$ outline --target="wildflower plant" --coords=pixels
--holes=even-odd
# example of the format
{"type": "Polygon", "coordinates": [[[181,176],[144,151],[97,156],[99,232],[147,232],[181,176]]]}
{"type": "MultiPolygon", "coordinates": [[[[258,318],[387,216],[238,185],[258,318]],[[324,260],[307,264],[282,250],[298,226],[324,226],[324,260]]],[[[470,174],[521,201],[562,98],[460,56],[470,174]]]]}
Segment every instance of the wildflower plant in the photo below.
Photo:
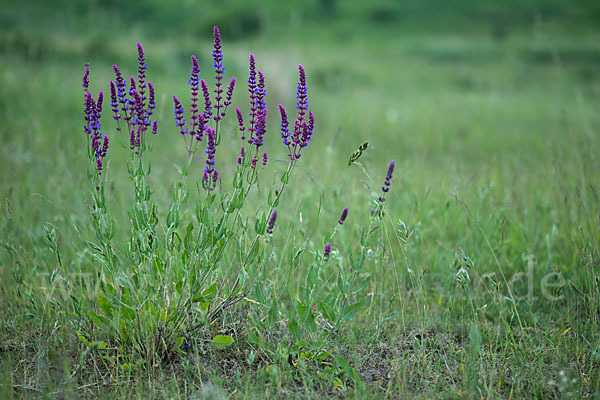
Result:
{"type": "MultiPolygon", "coordinates": [[[[348,223],[349,210],[345,207],[299,285],[278,287],[271,279],[271,260],[283,257],[277,254],[278,220],[287,210],[277,210],[295,167],[311,141],[315,127],[315,114],[309,109],[307,76],[303,66],[299,64],[296,94],[296,114],[292,123],[283,104],[273,114],[280,119],[281,149],[264,149],[267,130],[267,79],[253,54],[249,56],[247,87],[248,106],[239,105],[229,114],[237,81],[233,76],[226,87],[224,59],[219,29],[215,26],[212,55],[215,80],[202,80],[198,58],[192,54],[189,80],[189,106],[178,95],[172,94],[174,129],[164,134],[181,136],[185,162],[173,187],[170,205],[165,213],[160,212],[148,179],[151,171],[149,157],[159,126],[153,115],[156,108],[156,89],[147,76],[148,66],[142,44],[137,44],[138,62],[137,75],[125,80],[118,66],[112,66],[116,77],[110,83],[110,104],[116,131],[130,152],[127,166],[132,186],[132,203],[128,213],[130,229],[126,246],[115,242],[115,226],[105,194],[109,139],[100,123],[104,94],[93,96],[89,91],[89,67],[86,63],[83,80],[84,96],[84,131],[87,137],[88,177],[92,186],[90,207],[97,239],[89,243],[99,266],[100,289],[95,302],[88,310],[89,325],[79,333],[86,342],[101,336],[113,342],[126,355],[140,354],[150,365],[184,350],[195,338],[207,335],[219,350],[234,342],[234,335],[215,332],[214,324],[230,308],[243,302],[251,307],[248,313],[247,339],[274,361],[281,345],[290,359],[323,359],[331,356],[330,338],[341,329],[341,323],[353,319],[365,302],[361,293],[372,275],[364,270],[371,225],[361,240],[362,250],[358,257],[343,258],[336,247],[334,235],[348,223]],[[286,152],[287,164],[279,181],[268,189],[264,205],[251,211],[244,207],[263,170],[269,167],[269,152],[286,152]],[[231,117],[240,150],[233,158],[220,154],[219,148],[227,115],[231,117]],[[234,177],[222,177],[219,167],[229,161],[235,163],[234,177]],[[286,329],[283,342],[274,339],[273,331],[286,329]],[[195,158],[200,158],[203,169],[196,169],[195,158]]],[[[383,216],[384,196],[389,190],[394,167],[392,160],[370,225],[383,216]]],[[[301,261],[301,251],[293,258],[301,261]]]]}

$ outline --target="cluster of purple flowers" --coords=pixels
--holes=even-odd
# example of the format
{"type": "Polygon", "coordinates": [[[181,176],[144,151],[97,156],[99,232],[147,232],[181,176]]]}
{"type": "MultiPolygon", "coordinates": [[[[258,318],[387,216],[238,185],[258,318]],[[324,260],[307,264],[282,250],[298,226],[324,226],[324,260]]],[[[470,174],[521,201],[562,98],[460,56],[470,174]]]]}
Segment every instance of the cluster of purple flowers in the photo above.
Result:
{"type": "MultiPolygon", "coordinates": [[[[152,134],[156,134],[158,129],[157,121],[151,119],[153,112],[156,108],[155,95],[155,89],[152,83],[146,80],[146,75],[147,65],[142,45],[138,41],[137,45],[138,55],[138,68],[137,83],[135,77],[131,76],[129,80],[129,89],[127,89],[127,84],[124,79],[120,70],[116,65],[112,65],[115,73],[115,80],[110,82],[111,98],[111,106],[113,113],[113,118],[118,124],[121,119],[126,123],[130,139],[130,149],[138,151],[142,145],[142,141],[146,131],[151,127],[152,134]]],[[[120,125],[117,125],[117,130],[121,131],[120,125]]]]}
{"type": "MultiPolygon", "coordinates": [[[[256,168],[259,155],[259,148],[264,145],[264,136],[266,132],[266,121],[267,117],[266,96],[267,92],[265,82],[265,77],[262,71],[256,69],[256,63],[254,55],[250,53],[249,60],[249,69],[248,86],[250,111],[248,115],[249,119],[247,129],[244,120],[243,114],[239,108],[236,108],[236,112],[239,129],[241,133],[242,146],[241,153],[244,153],[244,142],[256,146],[255,156],[251,159],[250,164],[251,168],[256,168]]],[[[266,165],[268,157],[267,153],[263,153],[262,162],[262,166],[266,165]]],[[[238,158],[238,163],[242,165],[243,157],[238,158]]]]}
{"type": "Polygon", "coordinates": [[[188,82],[191,94],[190,117],[191,121],[189,127],[184,117],[185,113],[183,105],[177,96],[173,95],[175,123],[183,137],[190,136],[189,147],[191,152],[194,137],[199,143],[207,136],[206,147],[207,160],[203,178],[204,185],[209,191],[215,188],[218,177],[218,171],[215,167],[215,155],[218,142],[218,124],[225,117],[227,108],[231,103],[236,80],[232,78],[223,98],[223,75],[225,70],[221,48],[221,39],[219,29],[215,26],[213,31],[214,37],[212,56],[216,82],[214,91],[215,97],[213,103],[208,85],[204,80],[199,78],[200,67],[197,57],[192,55],[192,65],[190,78],[188,82]],[[200,90],[204,101],[204,107],[201,113],[199,107],[199,100],[200,90]],[[214,120],[215,128],[210,127],[210,120],[214,120]]]}
{"type": "MultiPolygon", "coordinates": [[[[90,156],[94,157],[96,161],[96,168],[99,176],[103,169],[103,160],[107,154],[109,143],[109,138],[101,132],[101,124],[100,122],[104,96],[103,92],[100,90],[96,100],[89,91],[89,64],[85,64],[85,69],[82,81],[82,86],[84,90],[84,132],[89,138],[91,143],[90,156]]],[[[95,187],[99,190],[99,186],[95,187]]]]}
{"type": "Polygon", "coordinates": [[[292,133],[289,132],[289,124],[286,109],[281,105],[279,105],[281,120],[281,134],[284,145],[288,146],[289,150],[289,156],[291,160],[297,160],[301,155],[301,149],[305,147],[311,140],[315,123],[315,118],[313,112],[308,110],[308,103],[306,77],[304,68],[299,64],[299,82],[297,88],[297,114],[292,133]]]}
{"type": "Polygon", "coordinates": [[[214,48],[212,54],[214,62],[213,66],[215,69],[215,81],[216,79],[214,94],[215,92],[215,103],[214,107],[215,111],[214,120],[217,125],[221,119],[226,115],[226,110],[229,105],[231,105],[231,101],[236,81],[236,79],[232,78],[229,84],[225,95],[225,99],[222,96],[223,92],[222,85],[223,75],[225,71],[221,49],[221,40],[219,28],[215,26],[213,31],[214,35],[214,48]],[[220,100],[224,100],[222,104],[220,100]]]}
{"type": "Polygon", "coordinates": [[[254,55],[250,53],[249,60],[249,69],[248,88],[250,100],[250,108],[248,126],[248,138],[245,137],[245,126],[243,116],[239,108],[236,108],[239,128],[242,133],[241,140],[247,140],[248,144],[256,146],[257,151],[264,143],[263,137],[266,132],[266,126],[267,110],[265,97],[267,93],[265,82],[265,77],[262,71],[256,69],[256,64],[254,55]]]}

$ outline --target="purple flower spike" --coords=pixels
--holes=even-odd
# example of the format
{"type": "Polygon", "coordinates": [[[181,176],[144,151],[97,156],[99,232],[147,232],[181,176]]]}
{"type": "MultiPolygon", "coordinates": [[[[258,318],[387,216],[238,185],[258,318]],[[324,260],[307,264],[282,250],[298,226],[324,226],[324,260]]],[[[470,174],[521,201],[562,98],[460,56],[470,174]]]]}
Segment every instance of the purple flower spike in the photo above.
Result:
{"type": "Polygon", "coordinates": [[[225,69],[223,65],[223,59],[221,49],[221,40],[219,28],[216,25],[214,28],[214,48],[212,54],[214,62],[213,66],[215,69],[215,79],[216,81],[214,93],[215,93],[215,103],[214,107],[215,111],[214,120],[218,123],[222,117],[221,114],[221,108],[225,105],[221,104],[223,90],[222,85],[223,74],[225,69]]]}
{"type": "Polygon", "coordinates": [[[280,103],[278,107],[280,112],[281,118],[281,136],[283,140],[283,144],[287,146],[291,145],[290,144],[288,140],[289,134],[289,128],[288,130],[289,124],[287,114],[285,109],[280,103]]]}
{"type": "Polygon", "coordinates": [[[257,159],[254,156],[251,161],[251,168],[254,169],[256,168],[257,159]]]}
{"type": "Polygon", "coordinates": [[[236,107],[235,111],[237,116],[239,128],[239,132],[240,131],[242,136],[241,137],[242,140],[245,140],[244,132],[245,130],[244,122],[242,113],[239,108],[236,107]]]}
{"type": "Polygon", "coordinates": [[[311,138],[314,127],[314,115],[308,111],[307,88],[305,71],[301,64],[298,66],[299,74],[299,82],[297,88],[297,115],[291,135],[292,142],[289,156],[291,160],[297,160],[300,156],[300,150],[307,145],[311,138]],[[306,120],[306,113],[308,112],[308,122],[306,120]]]}
{"type": "Polygon", "coordinates": [[[99,91],[99,92],[96,104],[96,111],[98,115],[98,119],[99,118],[102,111],[102,107],[104,96],[102,91],[99,91]]]}
{"type": "Polygon", "coordinates": [[[187,133],[187,129],[185,128],[186,122],[184,118],[183,119],[184,114],[184,110],[183,106],[180,101],[177,97],[173,95],[174,108],[176,123],[176,127],[180,127],[180,132],[183,136],[187,133]]]}
{"type": "Polygon", "coordinates": [[[266,131],[266,109],[262,111],[258,114],[258,116],[256,126],[256,135],[253,142],[257,147],[257,149],[263,145],[263,138],[266,131]]]}
{"type": "Polygon", "coordinates": [[[331,250],[331,243],[329,242],[327,242],[324,247],[323,260],[325,262],[327,262],[329,258],[331,250]]]}
{"type": "Polygon", "coordinates": [[[249,102],[250,106],[249,119],[249,124],[248,131],[250,138],[249,136],[248,140],[250,144],[254,140],[254,136],[257,113],[258,106],[257,103],[257,89],[256,72],[255,59],[253,54],[250,54],[249,63],[249,69],[248,88],[250,100],[249,102]]]}
{"type": "Polygon", "coordinates": [[[315,123],[314,115],[311,110],[310,112],[309,110],[309,119],[308,124],[304,124],[302,136],[300,146],[302,147],[306,147],[308,143],[311,139],[314,127],[314,121],[315,123]]]}
{"type": "Polygon", "coordinates": [[[152,134],[155,135],[157,134],[158,126],[156,119],[154,122],[153,120],[152,130],[152,134]]]}
{"type": "Polygon", "coordinates": [[[89,72],[90,74],[89,67],[89,63],[86,63],[85,65],[85,69],[82,81],[82,86],[84,90],[84,92],[88,93],[89,83],[89,72]]]}
{"type": "Polygon", "coordinates": [[[227,89],[225,101],[223,106],[223,110],[220,116],[221,120],[224,116],[225,118],[227,108],[231,105],[234,88],[236,83],[236,79],[232,78],[227,89]]]}
{"type": "Polygon", "coordinates": [[[308,109],[307,94],[306,77],[304,69],[302,65],[298,65],[299,73],[299,82],[297,88],[297,101],[298,117],[302,119],[307,109],[308,109]]]}
{"type": "Polygon", "coordinates": [[[150,125],[150,117],[153,113],[153,110],[156,109],[155,94],[155,89],[153,85],[149,80],[146,85],[148,85],[149,99],[146,116],[147,127],[148,126],[150,125]]]}
{"type": "Polygon", "coordinates": [[[344,208],[338,222],[341,226],[344,223],[347,217],[348,213],[348,208],[344,208]]]}
{"type": "Polygon", "coordinates": [[[135,78],[134,76],[130,76],[129,82],[130,86],[129,93],[132,98],[133,96],[133,92],[138,90],[136,88],[136,83],[135,78]]]}
{"type": "Polygon", "coordinates": [[[266,152],[263,153],[262,164],[264,166],[266,166],[268,160],[268,156],[266,152]]]}
{"type": "Polygon", "coordinates": [[[206,167],[204,173],[204,185],[207,190],[213,190],[218,176],[218,171],[214,168],[215,164],[216,142],[216,131],[209,126],[206,126],[205,128],[207,139],[207,144],[206,155],[207,153],[206,167]]]}
{"type": "MultiPolygon", "coordinates": [[[[118,121],[121,117],[117,95],[116,87],[114,82],[110,80],[111,102],[111,108],[113,112],[113,120],[118,121]]],[[[117,130],[121,131],[120,130],[120,127],[117,126],[117,130]]]]}
{"type": "Polygon", "coordinates": [[[146,83],[146,75],[147,65],[144,53],[144,50],[140,42],[137,43],[138,57],[138,63],[139,61],[138,70],[138,79],[139,89],[138,89],[141,99],[142,103],[144,103],[146,99],[145,95],[146,83]]]}
{"type": "Polygon", "coordinates": [[[267,228],[266,230],[267,234],[271,234],[273,233],[273,229],[277,218],[277,212],[278,211],[274,210],[273,211],[268,222],[267,228]]]}
{"type": "Polygon", "coordinates": [[[205,81],[200,79],[200,83],[202,88],[203,95],[205,102],[205,108],[203,114],[205,123],[208,123],[212,116],[211,103],[210,95],[208,87],[205,81]]]}
{"type": "Polygon", "coordinates": [[[191,57],[192,63],[191,75],[188,84],[190,85],[191,99],[190,113],[191,115],[191,135],[195,135],[199,124],[198,118],[199,119],[198,113],[199,113],[198,105],[199,85],[199,64],[196,56],[192,55],[191,57]]]}
{"type": "MultiPolygon", "coordinates": [[[[387,171],[385,181],[383,187],[382,185],[382,190],[384,194],[388,192],[391,184],[391,179],[392,179],[395,166],[395,164],[394,160],[392,160],[389,165],[387,171]]],[[[383,195],[379,197],[379,202],[383,202],[385,201],[385,197],[383,195]]]]}
{"type": "Polygon", "coordinates": [[[129,113],[128,102],[126,96],[126,92],[127,86],[119,68],[115,65],[111,66],[115,72],[116,77],[115,82],[117,98],[121,106],[121,110],[124,114],[123,118],[126,122],[130,120],[129,113]]]}
{"type": "MultiPolygon", "coordinates": [[[[96,101],[88,90],[89,84],[89,68],[86,64],[86,69],[84,73],[83,84],[85,91],[84,128],[84,132],[88,135],[91,142],[91,147],[88,154],[95,158],[96,169],[99,176],[103,169],[103,159],[107,153],[109,145],[109,138],[100,132],[101,126],[100,122],[104,95],[100,90],[96,101]]],[[[113,84],[111,87],[111,97],[114,91],[116,97],[116,91],[113,84]]],[[[100,186],[95,187],[99,190],[100,186]]]]}

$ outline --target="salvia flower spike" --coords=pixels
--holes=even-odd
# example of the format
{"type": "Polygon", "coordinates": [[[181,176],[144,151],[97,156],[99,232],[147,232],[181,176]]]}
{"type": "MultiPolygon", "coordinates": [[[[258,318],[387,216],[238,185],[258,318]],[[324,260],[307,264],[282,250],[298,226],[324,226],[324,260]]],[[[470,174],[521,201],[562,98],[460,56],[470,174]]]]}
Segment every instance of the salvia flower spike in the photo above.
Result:
{"type": "MultiPolygon", "coordinates": [[[[84,90],[84,122],[84,131],[89,137],[91,145],[88,155],[91,159],[95,159],[95,165],[98,176],[101,175],[103,168],[103,160],[107,154],[109,143],[109,138],[101,132],[101,126],[100,122],[103,105],[104,95],[102,91],[99,92],[96,100],[89,91],[89,64],[85,64],[85,69],[82,81],[82,86],[84,90]]],[[[95,189],[99,190],[101,186],[97,185],[95,189]]],[[[112,88],[111,86],[111,102],[112,100],[112,88]]]]}
{"type": "Polygon", "coordinates": [[[203,114],[204,116],[204,122],[207,124],[210,120],[212,116],[212,109],[210,95],[208,87],[205,81],[204,80],[200,80],[200,82],[202,90],[205,103],[205,106],[203,114]]]}
{"type": "Polygon", "coordinates": [[[391,184],[391,179],[392,179],[395,166],[395,164],[394,160],[392,160],[389,165],[388,167],[384,184],[382,187],[383,194],[379,197],[379,202],[384,202],[385,200],[384,194],[388,192],[391,184]]]}
{"type": "Polygon", "coordinates": [[[289,146],[290,142],[288,141],[289,133],[289,127],[288,129],[289,124],[287,114],[285,109],[280,103],[278,107],[280,112],[281,118],[281,135],[283,142],[284,146],[289,146]]]}
{"type": "Polygon", "coordinates": [[[250,107],[248,127],[248,131],[249,137],[248,139],[249,143],[253,143],[254,137],[255,128],[257,113],[257,92],[256,69],[254,54],[250,54],[249,59],[249,69],[248,88],[250,101],[249,102],[250,107]]]}
{"type": "Polygon", "coordinates": [[[200,117],[199,114],[198,104],[199,86],[199,64],[198,60],[194,54],[191,57],[192,62],[191,75],[188,83],[190,87],[191,97],[190,113],[191,115],[191,129],[190,133],[192,136],[196,135],[200,117]]]}
{"type": "MultiPolygon", "coordinates": [[[[111,108],[113,112],[113,119],[118,122],[121,118],[121,116],[119,106],[119,102],[117,97],[117,93],[116,86],[114,82],[115,81],[110,81],[111,101],[111,108]]],[[[120,128],[117,124],[117,130],[120,131],[120,128]]]]}
{"type": "Polygon", "coordinates": [[[220,117],[221,119],[226,115],[226,111],[229,106],[231,105],[232,101],[233,92],[235,87],[236,82],[236,78],[234,76],[230,81],[226,94],[225,101],[223,106],[223,110],[221,113],[220,117]]]}
{"type": "MultiPolygon", "coordinates": [[[[306,81],[306,75],[303,66],[299,64],[298,68],[299,72],[299,80],[297,88],[297,115],[291,135],[292,143],[291,141],[290,159],[297,160],[300,156],[301,148],[306,147],[312,137],[315,121],[314,114],[308,110],[307,86],[306,81]],[[308,112],[308,122],[306,115],[308,112]]],[[[284,144],[288,142],[286,138],[284,138],[284,144]]],[[[282,117],[282,130],[283,128],[283,115],[282,117]]]]}
{"type": "Polygon", "coordinates": [[[82,82],[82,86],[84,90],[84,92],[88,93],[89,83],[89,74],[90,72],[89,67],[89,63],[86,63],[83,77],[82,82]]]}
{"type": "Polygon", "coordinates": [[[218,171],[214,168],[215,164],[216,144],[216,131],[209,126],[205,126],[205,131],[207,139],[207,144],[206,153],[207,155],[206,166],[203,177],[205,188],[210,191],[215,188],[218,177],[218,171]]]}
{"type": "Polygon", "coordinates": [[[183,136],[187,133],[186,122],[184,118],[184,110],[183,105],[182,105],[180,100],[174,95],[172,96],[174,104],[175,122],[176,127],[180,127],[180,132],[183,136]]]}
{"type": "Polygon", "coordinates": [[[221,118],[221,109],[224,105],[221,103],[222,97],[223,92],[222,85],[223,76],[225,69],[223,65],[223,59],[221,49],[221,40],[219,28],[215,25],[213,29],[214,39],[214,48],[212,52],[213,59],[214,61],[213,66],[215,69],[215,81],[216,79],[214,94],[215,92],[215,101],[214,110],[215,108],[214,119],[217,124],[221,118]]]}
{"type": "Polygon", "coordinates": [[[142,45],[139,41],[137,44],[138,56],[138,87],[139,85],[138,91],[140,95],[142,104],[144,104],[146,99],[145,95],[146,85],[146,75],[147,65],[142,45]]]}
{"type": "Polygon", "coordinates": [[[244,136],[245,128],[243,116],[243,115],[239,108],[235,107],[237,108],[235,110],[238,122],[239,130],[241,133],[241,140],[244,141],[245,139],[245,134],[244,136]]]}

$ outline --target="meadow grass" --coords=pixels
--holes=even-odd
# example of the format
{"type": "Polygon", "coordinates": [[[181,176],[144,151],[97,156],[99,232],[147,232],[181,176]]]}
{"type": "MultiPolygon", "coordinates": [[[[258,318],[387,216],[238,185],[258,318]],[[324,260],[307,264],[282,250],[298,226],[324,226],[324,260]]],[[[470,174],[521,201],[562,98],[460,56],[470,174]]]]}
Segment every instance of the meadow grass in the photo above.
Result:
{"type": "MultiPolygon", "coordinates": [[[[315,135],[282,199],[287,212],[279,212],[277,244],[287,255],[308,236],[306,255],[293,266],[280,257],[270,278],[276,288],[292,275],[291,286],[298,285],[344,206],[350,209],[349,219],[333,245],[342,255],[359,252],[361,228],[369,224],[372,192],[378,192],[389,160],[396,160],[394,181],[386,202],[384,254],[363,294],[367,302],[347,326],[332,336],[333,348],[347,360],[360,379],[330,374],[322,362],[268,363],[244,337],[249,304],[233,307],[219,319],[216,331],[236,332],[236,342],[222,351],[197,340],[175,363],[158,362],[143,369],[123,371],[109,352],[80,342],[77,323],[68,311],[64,276],[80,279],[81,293],[93,304],[97,294],[96,270],[87,241],[92,237],[82,112],[81,77],[84,62],[92,63],[92,91],[107,90],[113,62],[132,73],[135,67],[135,41],[144,42],[151,79],[158,91],[156,115],[162,129],[155,139],[150,180],[159,209],[169,210],[171,185],[185,161],[185,151],[173,120],[170,94],[186,95],[190,53],[200,56],[201,72],[210,70],[209,37],[200,30],[177,38],[150,34],[141,27],[118,28],[109,41],[101,30],[71,38],[69,28],[7,29],[0,60],[1,157],[3,212],[0,217],[0,310],[0,392],[9,397],[198,398],[301,397],[594,398],[600,391],[599,297],[600,293],[599,111],[600,83],[597,36],[581,27],[559,31],[537,25],[496,37],[493,32],[399,32],[390,25],[371,23],[357,30],[354,10],[347,8],[349,17],[329,28],[290,13],[291,28],[273,24],[245,39],[223,43],[228,75],[245,82],[248,51],[255,54],[267,78],[269,110],[280,103],[293,108],[297,63],[305,66],[310,86],[310,104],[318,119],[315,135]],[[370,144],[357,165],[347,166],[350,154],[365,140],[370,144]],[[50,244],[54,228],[63,269],[50,244]]],[[[108,167],[110,200],[119,238],[125,240],[131,197],[125,162],[129,152],[114,141],[108,167]]],[[[258,207],[261,192],[284,170],[286,153],[280,148],[278,119],[270,117],[266,140],[273,169],[267,170],[248,203],[258,207]]],[[[218,155],[223,177],[232,175],[236,155],[234,115],[229,111],[218,155]]],[[[203,160],[197,158],[189,176],[201,179],[203,160]]],[[[239,87],[234,100],[240,104],[247,95],[239,87]]],[[[113,122],[103,118],[106,131],[113,122]]]]}

